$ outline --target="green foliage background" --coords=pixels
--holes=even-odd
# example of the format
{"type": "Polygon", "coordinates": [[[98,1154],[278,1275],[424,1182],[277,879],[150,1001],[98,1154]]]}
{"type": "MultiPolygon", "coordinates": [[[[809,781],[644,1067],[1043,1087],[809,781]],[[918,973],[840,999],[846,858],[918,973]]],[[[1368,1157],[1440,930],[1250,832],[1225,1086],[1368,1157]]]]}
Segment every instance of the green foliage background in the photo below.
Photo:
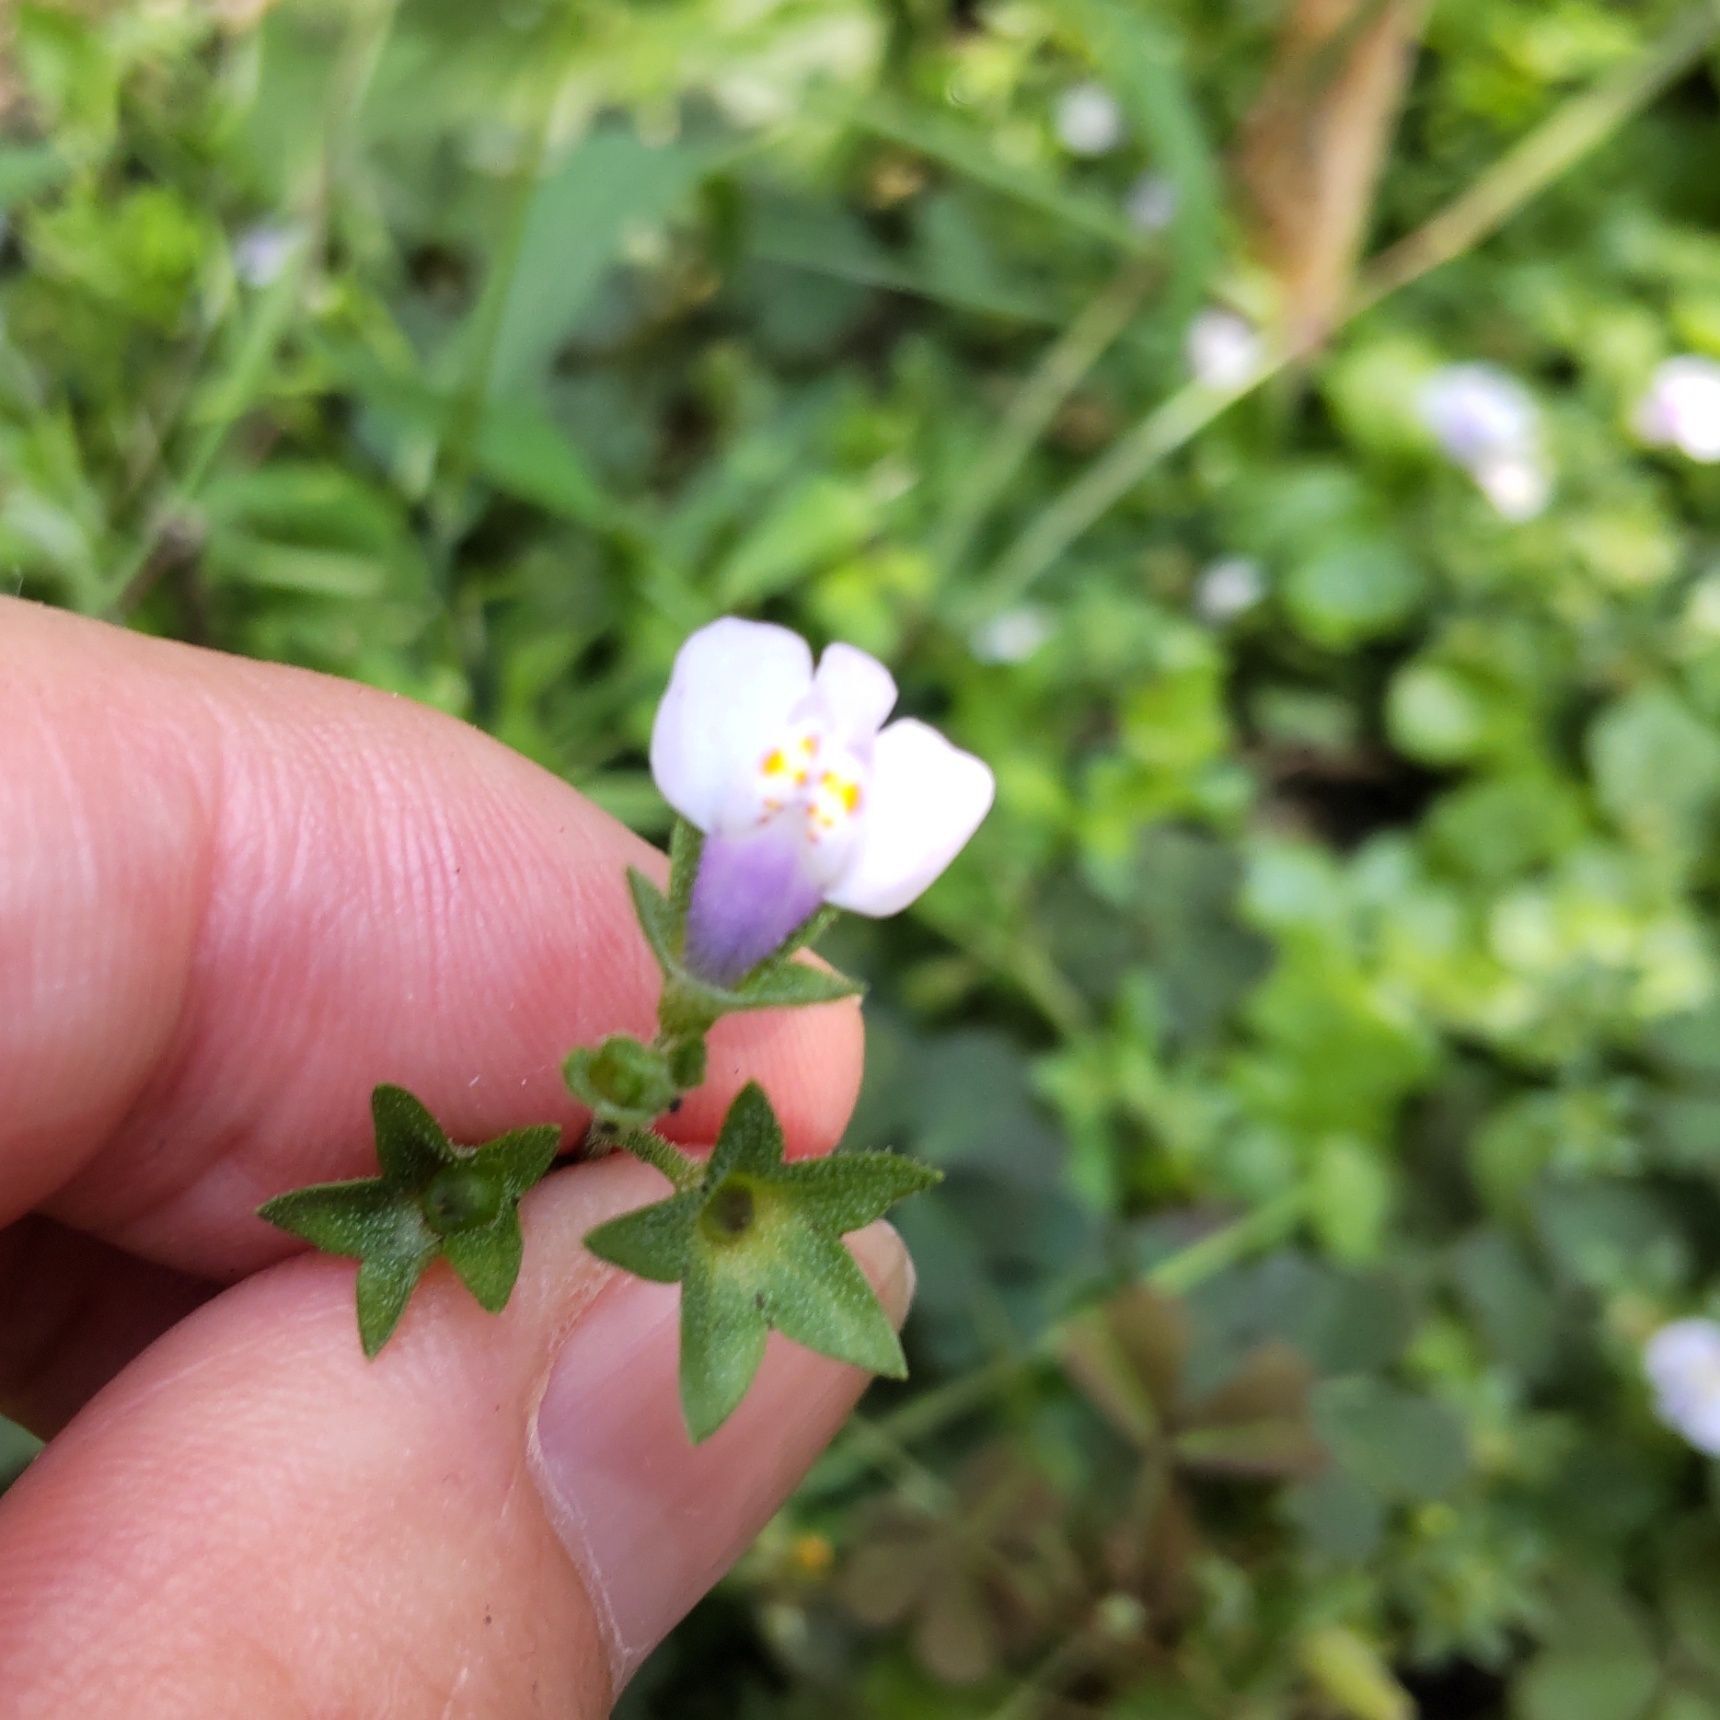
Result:
{"type": "Polygon", "coordinates": [[[1203,302],[1262,303],[1237,234],[1226,152],[1272,57],[1271,0],[554,0],[23,5],[1,19],[0,575],[26,594],[192,640],[366,679],[469,716],[653,836],[665,833],[642,747],[674,646],[711,614],[741,609],[863,645],[897,666],[907,703],[996,764],[1000,805],[963,862],[902,922],[846,927],[832,954],[873,983],[871,1073],[854,1138],[923,1153],[949,1180],[903,1216],[922,1270],[909,1387],[880,1389],[789,1512],[638,1680],[628,1712],[704,1716],[1517,1716],[1524,1720],[1700,1720],[1720,1716],[1720,1539],[1707,1467],[1649,1417],[1637,1357],[1657,1319],[1719,1306],[1720,475],[1638,449],[1629,410],[1660,357],[1720,349],[1715,13],[1654,0],[1436,0],[1373,215],[1378,246],[1501,177],[1498,158],[1600,85],[1624,92],[1590,155],[1507,197],[1503,230],[1349,320],[1317,358],[1202,423],[1182,389],[1184,326],[1203,302]],[[1414,390],[1433,364],[1484,357],[1522,374],[1546,408],[1559,491],[1542,519],[1506,525],[1417,429],[1414,390]],[[1096,75],[1125,107],[1129,138],[1100,160],[1072,158],[1052,123],[1059,94],[1096,75]],[[1264,601],[1224,622],[1200,617],[1200,569],[1239,554],[1265,569],[1264,601]],[[1146,167],[1176,182],[1178,217],[1157,237],[1129,225],[1124,199],[1146,167]],[[994,623],[1025,608],[1045,637],[1021,662],[986,661],[994,623]],[[1693,50],[1664,90],[1633,79],[1668,39],[1693,50]],[[1090,507],[1079,487],[1122,449],[1126,478],[1090,507]]]}

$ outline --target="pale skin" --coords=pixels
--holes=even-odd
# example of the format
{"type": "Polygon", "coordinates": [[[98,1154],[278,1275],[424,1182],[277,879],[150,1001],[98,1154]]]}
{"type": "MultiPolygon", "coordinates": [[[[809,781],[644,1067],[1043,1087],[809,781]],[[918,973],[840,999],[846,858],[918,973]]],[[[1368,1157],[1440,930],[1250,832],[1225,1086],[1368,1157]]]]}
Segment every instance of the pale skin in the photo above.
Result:
{"type": "MultiPolygon", "coordinates": [[[[578,1114],[558,1075],[566,1051],[612,1031],[649,1032],[657,982],[628,909],[623,868],[661,859],[555,778],[460,723],[360,686],[154,641],[21,603],[0,601],[0,1405],[51,1442],[0,1506],[0,1688],[9,1720],[89,1716],[601,1716],[644,1653],[741,1551],[841,1424],[865,1379],[778,1340],[734,1422],[694,1452],[675,1409],[673,1291],[619,1278],[580,1249],[593,1223],[663,1192],[660,1177],[627,1160],[562,1170],[527,1197],[525,1268],[506,1314],[484,1315],[440,1266],[426,1280],[391,1346],[367,1365],[355,1337],[350,1263],[309,1255],[252,1214],[274,1192],[372,1170],[367,1094],[381,1080],[415,1090],[459,1141],[578,1114]]],[[[827,1151],[846,1123],[861,1072],[860,1014],[850,1004],[725,1022],[713,1037],[710,1081],[671,1122],[678,1139],[708,1142],[729,1100],[749,1078],[764,1083],[797,1153],[827,1151]]],[[[895,1234],[879,1225],[851,1240],[895,1319],[904,1314],[912,1275],[895,1234]]]]}

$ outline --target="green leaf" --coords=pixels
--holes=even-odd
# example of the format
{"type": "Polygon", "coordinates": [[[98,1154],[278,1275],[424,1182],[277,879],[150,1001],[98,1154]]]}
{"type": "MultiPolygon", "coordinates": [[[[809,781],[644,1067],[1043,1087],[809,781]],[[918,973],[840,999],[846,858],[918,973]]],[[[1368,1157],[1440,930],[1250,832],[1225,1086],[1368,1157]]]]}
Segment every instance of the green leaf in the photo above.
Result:
{"type": "Polygon", "coordinates": [[[1590,728],[1587,749],[1598,800],[1608,816],[1642,845],[1677,851],[1699,843],[1712,832],[1716,808],[1720,803],[1720,737],[1670,685],[1653,684],[1639,688],[1610,705],[1590,728]]]}
{"type": "Polygon", "coordinates": [[[783,1132],[767,1097],[758,1082],[749,1082],[734,1100],[722,1126],[709,1165],[708,1186],[714,1190],[733,1172],[767,1174],[781,1166],[784,1148],[783,1132]]]}
{"type": "Polygon", "coordinates": [[[516,1207],[509,1205],[491,1226],[451,1234],[441,1240],[441,1253],[485,1311],[499,1312],[506,1306],[519,1273],[523,1255],[523,1239],[516,1207]]]}
{"type": "Polygon", "coordinates": [[[679,923],[668,899],[636,868],[628,868],[627,878],[637,916],[650,948],[665,976],[679,975],[679,923]]]}
{"type": "Polygon", "coordinates": [[[1296,629],[1314,644],[1338,651],[1401,629],[1425,598],[1427,583],[1423,571],[1406,546],[1386,532],[1364,532],[1332,538],[1292,564],[1283,586],[1285,606],[1296,629]]]}
{"type": "Polygon", "coordinates": [[[359,1258],[399,1251],[430,1236],[413,1202],[402,1192],[375,1178],[310,1186],[279,1195],[259,1208],[259,1217],[327,1253],[359,1258]]]}
{"type": "Polygon", "coordinates": [[[724,611],[751,607],[808,574],[856,551],[878,528],[878,509],[863,484],[818,473],[790,482],[769,504],[711,576],[718,604],[724,611]]]}
{"type": "Polygon", "coordinates": [[[394,1331],[415,1286],[435,1253],[434,1244],[417,1253],[384,1253],[367,1256],[361,1263],[357,1278],[357,1312],[362,1347],[367,1358],[374,1358],[394,1331]]]}
{"type": "Polygon", "coordinates": [[[372,1111],[382,1177],[309,1187],[280,1195],[259,1208],[260,1217],[328,1252],[360,1259],[357,1290],[360,1333],[367,1355],[374,1355],[392,1332],[417,1281],[429,1263],[442,1253],[483,1308],[494,1313],[506,1305],[523,1258],[517,1202],[550,1169],[562,1133],[556,1124],[537,1125],[509,1132],[477,1147],[453,1145],[423,1104],[404,1089],[383,1085],[372,1091],[372,1111]]]}
{"type": "Polygon", "coordinates": [[[730,993],[727,1012],[766,1008],[814,1006],[861,995],[865,989],[863,984],[835,971],[796,961],[781,960],[769,962],[730,993]]]}
{"type": "Polygon", "coordinates": [[[667,1283],[679,1281],[686,1269],[689,1238],[706,1196],[697,1189],[631,1212],[598,1226],[585,1237],[585,1246],[591,1253],[642,1278],[667,1283]]]}
{"type": "Polygon", "coordinates": [[[1336,1460],[1383,1499],[1410,1502],[1442,1498],[1454,1492],[1469,1469],[1469,1454],[1463,1424],[1448,1406],[1372,1378],[1360,1377],[1326,1382],[1314,1394],[1314,1420],[1320,1436],[1336,1460]]]}
{"type": "Polygon", "coordinates": [[[701,831],[684,818],[678,818],[673,827],[670,844],[670,885],[668,905],[674,927],[679,928],[684,925],[705,839],[701,831]]]}
{"type": "Polygon", "coordinates": [[[553,1164],[561,1139],[561,1130],[555,1123],[527,1127],[507,1133],[473,1151],[473,1158],[500,1177],[503,1187],[516,1200],[543,1179],[553,1164]]]}
{"type": "Polygon", "coordinates": [[[865,1227],[903,1198],[930,1189],[942,1180],[942,1173],[932,1166],[890,1152],[843,1152],[824,1159],[806,1160],[787,1165],[772,1179],[775,1186],[793,1192],[797,1210],[811,1223],[839,1234],[865,1227]]]}
{"type": "Polygon", "coordinates": [[[799,1221],[770,1236],[759,1284],[770,1324],[809,1349],[893,1379],[905,1378],[907,1370],[899,1339],[866,1276],[836,1235],[799,1221]]]}
{"type": "Polygon", "coordinates": [[[682,1283],[682,1388],[685,1419],[696,1440],[715,1430],[738,1403],[756,1368],[765,1333],[769,1327],[822,1354],[898,1379],[906,1372],[900,1343],[870,1284],[840,1237],[871,1222],[896,1200],[939,1181],[938,1172],[890,1154],[848,1154],[829,1160],[784,1165],[782,1129],[761,1086],[752,1082],[733,1101],[699,1186],[601,1225],[586,1237],[586,1247],[598,1257],[652,1281],[682,1283]]]}
{"type": "Polygon", "coordinates": [[[451,1142],[424,1105],[405,1089],[381,1084],[373,1090],[371,1103],[378,1159],[385,1178],[394,1183],[419,1187],[444,1165],[453,1162],[454,1154],[451,1142]]]}
{"type": "Polygon", "coordinates": [[[741,1262],[702,1248],[690,1253],[682,1283],[680,1379],[683,1412],[691,1438],[697,1443],[716,1431],[740,1403],[762,1360],[768,1331],[767,1317],[741,1262]]]}
{"type": "Polygon", "coordinates": [[[664,222],[690,193],[711,164],[710,151],[682,143],[655,147],[619,129],[600,129],[587,136],[534,187],[516,251],[498,250],[496,267],[463,338],[470,338],[494,316],[488,395],[501,400],[532,391],[543,378],[557,350],[577,328],[605,272],[619,259],[627,232],[640,225],[664,222]]]}
{"type": "Polygon", "coordinates": [[[1631,1601],[1594,1578],[1582,1578],[1555,1601],[1549,1612],[1556,1625],[1545,1648],[1531,1661],[1519,1681],[1514,1712],[1522,1720],[1637,1720],[1646,1710],[1660,1678],[1660,1665],[1647,1618],[1631,1601]]]}

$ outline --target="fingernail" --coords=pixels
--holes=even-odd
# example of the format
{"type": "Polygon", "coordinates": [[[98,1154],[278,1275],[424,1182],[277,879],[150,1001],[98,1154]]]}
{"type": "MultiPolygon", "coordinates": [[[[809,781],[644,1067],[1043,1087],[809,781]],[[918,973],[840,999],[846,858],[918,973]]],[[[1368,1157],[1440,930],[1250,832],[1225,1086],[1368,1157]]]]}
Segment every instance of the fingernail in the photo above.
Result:
{"type": "MultiPolygon", "coordinates": [[[[761,1369],[742,1405],[720,1431],[696,1447],[687,1436],[678,1397],[678,1290],[619,1274],[580,1318],[553,1363],[534,1423],[531,1466],[557,1532],[578,1567],[608,1634],[614,1685],[618,1691],[653,1647],[719,1578],[782,1503],[839,1427],[867,1382],[866,1376],[772,1335],[761,1369]]],[[[880,1222],[848,1239],[896,1326],[905,1318],[913,1287],[913,1268],[895,1230],[880,1222]]]]}

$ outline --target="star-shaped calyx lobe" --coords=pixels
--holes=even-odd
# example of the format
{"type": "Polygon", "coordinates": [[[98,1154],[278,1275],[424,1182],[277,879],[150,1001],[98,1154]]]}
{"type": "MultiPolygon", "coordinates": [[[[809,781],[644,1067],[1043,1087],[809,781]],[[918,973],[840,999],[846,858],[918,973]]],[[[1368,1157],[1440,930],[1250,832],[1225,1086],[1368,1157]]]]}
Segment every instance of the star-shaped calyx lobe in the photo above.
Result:
{"type": "Polygon", "coordinates": [[[446,1260],[482,1307],[493,1313],[505,1307],[519,1273],[523,1249],[517,1202],[550,1169],[561,1134],[554,1124],[518,1129],[474,1147],[454,1144],[423,1104],[402,1088],[384,1085],[372,1091],[372,1112],[380,1176],[311,1186],[277,1196],[258,1210],[260,1217],[322,1250],[358,1259],[357,1304],[361,1340],[366,1356],[374,1356],[392,1335],[421,1276],[438,1257],[446,1260]]]}

